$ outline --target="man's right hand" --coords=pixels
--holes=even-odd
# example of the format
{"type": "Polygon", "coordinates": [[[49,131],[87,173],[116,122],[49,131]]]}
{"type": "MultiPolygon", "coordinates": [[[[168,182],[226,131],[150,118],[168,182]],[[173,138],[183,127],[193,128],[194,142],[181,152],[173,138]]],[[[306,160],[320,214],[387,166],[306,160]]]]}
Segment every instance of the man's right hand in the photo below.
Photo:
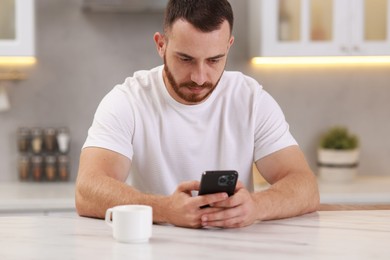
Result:
{"type": "Polygon", "coordinates": [[[167,217],[167,222],[173,225],[177,226],[193,228],[202,228],[202,223],[201,219],[202,215],[209,213],[215,213],[224,209],[218,208],[213,208],[211,207],[202,209],[199,207],[209,204],[220,202],[226,200],[229,196],[225,193],[218,193],[192,197],[192,191],[199,191],[200,181],[188,181],[180,184],[172,195],[168,197],[167,207],[165,209],[161,209],[167,211],[163,214],[167,217]]]}

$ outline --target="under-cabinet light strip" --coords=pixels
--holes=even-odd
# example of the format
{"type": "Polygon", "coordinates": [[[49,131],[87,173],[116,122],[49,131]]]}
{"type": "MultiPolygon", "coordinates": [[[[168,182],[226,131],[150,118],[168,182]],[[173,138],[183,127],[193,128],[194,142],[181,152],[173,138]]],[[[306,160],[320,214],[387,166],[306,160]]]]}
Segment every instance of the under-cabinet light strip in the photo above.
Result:
{"type": "Polygon", "coordinates": [[[0,66],[20,66],[33,65],[37,62],[35,57],[22,57],[0,56],[0,66]]]}
{"type": "Polygon", "coordinates": [[[257,65],[367,65],[371,64],[384,65],[390,65],[390,56],[336,56],[332,57],[256,57],[252,59],[252,64],[257,65]]]}

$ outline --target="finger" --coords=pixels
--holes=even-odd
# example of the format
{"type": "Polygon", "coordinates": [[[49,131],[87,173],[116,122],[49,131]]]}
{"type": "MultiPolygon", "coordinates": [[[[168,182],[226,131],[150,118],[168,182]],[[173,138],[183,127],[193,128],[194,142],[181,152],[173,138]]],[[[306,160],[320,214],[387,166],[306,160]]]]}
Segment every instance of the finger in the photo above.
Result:
{"type": "Polygon", "coordinates": [[[237,192],[237,190],[244,188],[245,188],[244,184],[240,181],[237,181],[235,192],[237,192]]]}
{"type": "Polygon", "coordinates": [[[244,203],[245,198],[243,198],[241,194],[237,192],[233,195],[229,197],[225,200],[218,202],[214,203],[213,206],[214,207],[227,208],[233,208],[238,206],[244,203]]]}
{"type": "Polygon", "coordinates": [[[215,212],[204,214],[201,217],[202,222],[208,222],[221,221],[240,216],[240,210],[237,208],[228,208],[230,209],[226,209],[216,212],[215,212]]]}
{"type": "Polygon", "coordinates": [[[177,188],[178,191],[184,192],[196,190],[199,190],[200,182],[195,180],[193,181],[189,181],[180,183],[177,188]]]}
{"type": "Polygon", "coordinates": [[[237,217],[235,218],[231,218],[231,219],[215,221],[203,222],[200,224],[204,227],[211,227],[228,228],[233,228],[242,227],[247,225],[249,225],[244,222],[243,222],[241,217],[237,217]]]}
{"type": "Polygon", "coordinates": [[[215,193],[213,194],[200,195],[195,197],[194,198],[194,202],[195,200],[199,208],[201,206],[214,204],[225,200],[228,198],[228,194],[226,193],[215,193]]]}
{"type": "Polygon", "coordinates": [[[213,213],[206,214],[201,217],[202,225],[204,226],[225,227],[232,227],[238,225],[242,220],[242,218],[240,214],[240,210],[237,208],[233,208],[231,209],[225,210],[213,213]]]}
{"type": "Polygon", "coordinates": [[[207,207],[208,208],[200,209],[201,212],[199,218],[200,219],[202,218],[200,217],[206,214],[210,214],[220,212],[224,210],[224,209],[221,208],[207,207]]]}

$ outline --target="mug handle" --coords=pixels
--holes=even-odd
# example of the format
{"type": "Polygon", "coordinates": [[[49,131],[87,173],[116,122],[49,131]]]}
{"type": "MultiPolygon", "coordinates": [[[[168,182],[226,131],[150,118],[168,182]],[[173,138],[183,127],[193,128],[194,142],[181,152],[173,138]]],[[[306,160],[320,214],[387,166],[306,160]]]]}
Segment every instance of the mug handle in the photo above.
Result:
{"type": "Polygon", "coordinates": [[[112,227],[113,223],[112,225],[112,214],[113,210],[114,209],[110,208],[108,209],[107,210],[105,216],[105,221],[108,225],[112,227]]]}

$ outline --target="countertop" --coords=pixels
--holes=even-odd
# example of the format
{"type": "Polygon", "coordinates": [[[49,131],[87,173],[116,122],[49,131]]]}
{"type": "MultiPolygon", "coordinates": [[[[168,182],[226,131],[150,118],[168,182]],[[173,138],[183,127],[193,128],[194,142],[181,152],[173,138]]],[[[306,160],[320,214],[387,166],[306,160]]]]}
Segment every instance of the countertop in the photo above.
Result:
{"type": "Polygon", "coordinates": [[[34,212],[65,211],[75,211],[75,203],[74,198],[75,188],[74,183],[66,182],[47,183],[7,182],[5,183],[0,183],[0,213],[30,213],[34,212]]]}
{"type": "Polygon", "coordinates": [[[360,176],[350,183],[332,183],[319,181],[319,186],[321,197],[321,203],[327,203],[332,204],[336,203],[343,204],[386,204],[390,205],[390,177],[384,176],[360,176]]]}
{"type": "MultiPolygon", "coordinates": [[[[319,186],[321,203],[328,204],[379,204],[390,205],[390,176],[358,176],[356,179],[350,182],[342,183],[326,182],[319,180],[318,181],[319,186]]],[[[255,190],[262,190],[268,188],[268,184],[256,185],[255,190]]]]}
{"type": "MultiPolygon", "coordinates": [[[[0,183],[0,213],[25,213],[36,212],[59,211],[75,211],[74,194],[76,185],[72,182],[44,183],[4,182],[0,183]]],[[[335,183],[324,183],[319,181],[321,199],[321,203],[332,204],[385,204],[390,205],[390,176],[373,176],[369,177],[359,177],[354,181],[350,183],[339,184],[335,183]]],[[[256,186],[256,190],[266,189],[268,185],[256,186]]]]}
{"type": "Polygon", "coordinates": [[[280,220],[260,222],[248,227],[235,229],[187,229],[164,225],[153,225],[152,237],[148,243],[138,244],[127,244],[116,242],[112,237],[112,229],[102,220],[85,218],[76,216],[34,216],[0,217],[1,243],[0,259],[156,259],[185,260],[200,259],[221,259],[225,260],[250,259],[366,259],[388,259],[390,252],[390,210],[382,211],[332,211],[318,212],[298,217],[280,220]]]}

